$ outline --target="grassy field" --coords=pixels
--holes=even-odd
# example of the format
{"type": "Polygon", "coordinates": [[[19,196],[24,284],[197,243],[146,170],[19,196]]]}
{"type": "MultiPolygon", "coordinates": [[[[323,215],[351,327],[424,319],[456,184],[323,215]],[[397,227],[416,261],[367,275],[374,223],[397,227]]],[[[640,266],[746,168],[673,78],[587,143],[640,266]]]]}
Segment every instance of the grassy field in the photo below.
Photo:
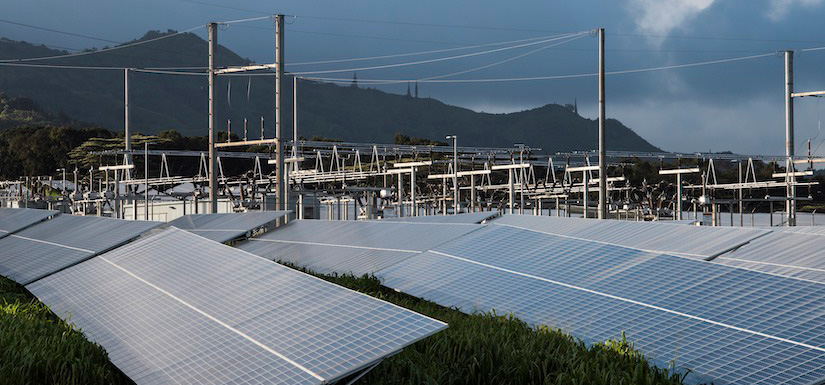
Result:
{"type": "MultiPolygon", "coordinates": [[[[627,341],[615,341],[589,346],[566,334],[546,327],[534,328],[512,317],[493,314],[469,315],[387,289],[375,277],[331,276],[315,274],[321,278],[447,322],[450,326],[447,330],[417,343],[382,363],[359,382],[365,384],[600,384],[608,385],[637,384],[682,384],[680,376],[652,366],[627,341]]],[[[130,380],[109,362],[103,348],[85,339],[82,334],[56,317],[19,285],[0,276],[0,384],[131,384],[130,380]]]]}
{"type": "Polygon", "coordinates": [[[10,280],[0,276],[0,385],[60,384],[71,385],[118,384],[134,384],[131,380],[120,372],[109,360],[103,348],[89,341],[78,331],[58,318],[21,286],[10,280]]]}

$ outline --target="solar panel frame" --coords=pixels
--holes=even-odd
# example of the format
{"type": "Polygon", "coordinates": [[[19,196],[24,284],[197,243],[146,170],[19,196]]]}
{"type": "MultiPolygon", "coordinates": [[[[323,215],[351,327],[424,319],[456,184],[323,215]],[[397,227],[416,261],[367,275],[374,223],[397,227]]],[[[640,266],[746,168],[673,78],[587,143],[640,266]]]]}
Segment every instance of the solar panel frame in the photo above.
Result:
{"type": "Polygon", "coordinates": [[[772,232],[768,230],[736,227],[717,227],[695,226],[672,223],[666,221],[646,222],[541,216],[511,215],[503,216],[491,222],[493,225],[513,227],[544,232],[550,234],[607,243],[649,251],[709,260],[772,232]]]}
{"type": "Polygon", "coordinates": [[[172,226],[195,233],[206,238],[219,242],[228,242],[248,235],[251,231],[263,227],[289,215],[292,211],[263,211],[261,212],[229,213],[203,214],[192,214],[181,217],[167,223],[168,226],[172,226]]]}
{"type": "Polygon", "coordinates": [[[825,285],[780,277],[682,257],[659,254],[595,242],[573,239],[503,226],[489,226],[375,273],[385,286],[447,306],[455,306],[465,312],[494,311],[511,313],[533,325],[544,324],[562,329],[589,342],[620,337],[623,330],[638,349],[657,362],[665,364],[674,358],[702,377],[709,375],[719,383],[764,384],[780,382],[807,384],[825,375],[825,336],[814,331],[825,329],[825,285]],[[770,357],[792,350],[802,361],[777,361],[770,357]],[[791,375],[776,377],[796,367],[798,381],[791,375]],[[725,342],[737,341],[731,350],[725,347],[725,342]],[[762,365],[747,367],[745,361],[762,365]],[[743,369],[750,377],[740,378],[743,369]]]}
{"type": "Polygon", "coordinates": [[[61,215],[50,220],[42,222],[11,235],[0,239],[0,274],[23,284],[27,284],[124,244],[138,237],[142,234],[162,224],[158,222],[122,220],[102,217],[61,215]]]}
{"type": "Polygon", "coordinates": [[[409,217],[394,217],[381,219],[382,221],[395,222],[406,222],[410,223],[414,222],[419,223],[455,223],[478,224],[482,222],[496,217],[500,215],[500,211],[494,210],[496,211],[484,211],[472,213],[463,213],[455,215],[432,215],[409,217]]]}
{"type": "MultiPolygon", "coordinates": [[[[160,372],[143,364],[151,361],[134,352],[164,352],[181,344],[219,346],[190,351],[189,365],[198,367],[221,351],[220,346],[235,346],[244,341],[254,341],[258,353],[263,349],[304,372],[291,383],[278,373],[256,374],[245,369],[225,368],[204,371],[208,373],[218,372],[225,376],[236,370],[242,371],[250,377],[246,383],[272,382],[305,384],[335,381],[365,368],[411,344],[444,329],[446,324],[397,306],[339,286],[247,253],[175,228],[169,228],[26,286],[29,290],[61,316],[72,315],[74,320],[90,338],[102,344],[107,350],[112,361],[139,384],[174,382],[177,370],[160,372]],[[201,340],[209,336],[183,336],[188,339],[180,342],[173,331],[190,329],[191,318],[208,319],[207,325],[221,325],[215,333],[231,331],[235,342],[213,343],[201,340]],[[178,319],[160,314],[162,322],[178,322],[183,326],[166,328],[155,319],[138,318],[141,323],[117,324],[132,321],[120,313],[122,309],[153,310],[158,296],[176,305],[163,308],[168,312],[185,312],[178,319]],[[144,338],[135,327],[156,330],[160,335],[144,338]],[[107,310],[89,315],[83,311],[102,307],[107,310]],[[133,288],[148,288],[155,296],[133,288]],[[113,334],[121,343],[112,343],[113,334]]],[[[256,362],[262,354],[246,354],[250,360],[236,364],[269,369],[279,362],[256,362]]],[[[225,383],[225,380],[206,377],[197,383],[225,383]]],[[[229,352],[230,358],[247,350],[229,352]]],[[[174,361],[167,357],[160,362],[174,361]]]]}
{"type": "Polygon", "coordinates": [[[448,224],[364,221],[294,220],[276,230],[236,245],[239,248],[271,260],[286,262],[309,268],[320,273],[351,273],[357,275],[369,274],[392,265],[438,245],[484,227],[484,225],[462,224],[448,224]]]}
{"type": "Polygon", "coordinates": [[[25,209],[27,208],[8,208],[0,207],[0,238],[19,231],[52,217],[61,214],[55,210],[25,209]]]}

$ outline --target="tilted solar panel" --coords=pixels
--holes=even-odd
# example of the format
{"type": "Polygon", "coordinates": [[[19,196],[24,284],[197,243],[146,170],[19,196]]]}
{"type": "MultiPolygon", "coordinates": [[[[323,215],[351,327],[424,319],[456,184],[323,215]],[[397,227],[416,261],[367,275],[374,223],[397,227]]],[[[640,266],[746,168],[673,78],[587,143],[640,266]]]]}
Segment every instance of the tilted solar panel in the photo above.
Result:
{"type": "Polygon", "coordinates": [[[110,360],[138,384],[188,383],[193,384],[311,384],[330,383],[361,370],[413,343],[445,328],[446,324],[280,265],[264,259],[175,228],[169,228],[31,284],[26,287],[61,317],[68,317],[91,339],[106,347],[110,360]]]}
{"type": "Polygon", "coordinates": [[[796,232],[789,232],[778,230],[773,233],[755,240],[740,248],[715,258],[713,262],[775,274],[825,283],[825,236],[814,233],[796,232]]]}
{"type": "Polygon", "coordinates": [[[383,219],[384,221],[403,222],[436,223],[459,223],[476,224],[499,215],[499,211],[483,211],[485,212],[465,213],[454,215],[434,215],[410,217],[396,217],[383,219]]]}
{"type": "Polygon", "coordinates": [[[607,244],[573,239],[503,226],[489,226],[375,273],[387,286],[446,306],[456,306],[466,312],[485,311],[510,312],[529,323],[558,327],[590,342],[621,337],[622,331],[646,357],[664,365],[674,360],[678,367],[691,369],[690,379],[695,382],[711,379],[721,384],[807,384],[825,378],[825,285],[792,279],[685,258],[648,252],[607,244]]]}
{"type": "Polygon", "coordinates": [[[252,231],[262,227],[288,215],[291,211],[264,211],[262,212],[228,213],[208,214],[193,214],[184,216],[176,219],[167,224],[169,225],[195,233],[203,237],[219,242],[226,242],[246,236],[252,231]]]}
{"type": "Polygon", "coordinates": [[[0,239],[0,274],[21,283],[26,284],[123,244],[160,225],[158,222],[125,220],[87,216],[60,215],[52,219],[0,239]]]}
{"type": "Polygon", "coordinates": [[[374,221],[342,221],[296,220],[271,232],[249,240],[237,246],[244,250],[271,260],[289,262],[322,273],[352,273],[357,275],[368,274],[394,264],[443,243],[484,227],[483,225],[410,223],[374,221]]]}
{"type": "Polygon", "coordinates": [[[59,212],[54,210],[24,209],[26,208],[4,208],[0,207],[0,238],[35,224],[48,218],[59,214],[59,212]]]}
{"type": "Polygon", "coordinates": [[[609,243],[617,245],[655,252],[681,255],[699,259],[709,259],[736,248],[752,240],[770,233],[772,231],[748,228],[690,226],[665,222],[642,222],[542,216],[514,215],[505,215],[491,222],[495,225],[504,225],[539,231],[551,234],[609,243]]]}

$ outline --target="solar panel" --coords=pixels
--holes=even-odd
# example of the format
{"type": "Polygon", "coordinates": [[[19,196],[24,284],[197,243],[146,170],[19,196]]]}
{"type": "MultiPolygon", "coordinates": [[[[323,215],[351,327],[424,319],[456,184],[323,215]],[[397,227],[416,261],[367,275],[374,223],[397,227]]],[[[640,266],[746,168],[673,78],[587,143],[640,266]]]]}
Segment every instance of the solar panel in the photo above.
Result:
{"type": "Polygon", "coordinates": [[[755,240],[734,251],[722,255],[713,260],[714,262],[775,274],[825,283],[825,240],[824,236],[814,233],[778,231],[755,240]]]}
{"type": "Polygon", "coordinates": [[[399,262],[438,245],[483,227],[483,225],[457,224],[436,224],[369,221],[344,221],[296,220],[271,232],[249,240],[237,246],[244,250],[271,260],[289,262],[322,273],[352,273],[357,275],[368,274],[399,262]]]}
{"type": "Polygon", "coordinates": [[[54,210],[24,209],[26,208],[4,208],[0,207],[0,239],[11,233],[18,231],[35,224],[48,218],[59,214],[59,212],[54,210]]]}
{"type": "Polygon", "coordinates": [[[785,227],[781,228],[782,231],[789,232],[811,234],[825,236],[825,226],[794,226],[790,227],[785,227]]]}
{"type": "Polygon", "coordinates": [[[469,213],[465,213],[454,215],[434,215],[410,217],[396,217],[383,219],[384,221],[403,222],[436,223],[458,223],[477,224],[494,217],[498,216],[500,212],[496,211],[492,211],[469,213]]]}
{"type": "Polygon", "coordinates": [[[540,216],[516,215],[505,215],[490,223],[544,232],[551,234],[607,243],[661,253],[674,254],[700,259],[709,259],[736,248],[752,240],[770,233],[770,231],[749,228],[689,226],[664,222],[643,222],[540,216]]]}
{"type": "Polygon", "coordinates": [[[31,284],[26,287],[61,317],[68,317],[91,339],[105,347],[112,362],[139,385],[176,383],[207,384],[311,384],[330,383],[361,370],[413,343],[446,328],[446,324],[379,300],[178,229],[169,228],[31,284]]]}
{"type": "Polygon", "coordinates": [[[636,348],[661,365],[674,361],[678,367],[691,369],[690,380],[697,382],[709,378],[718,384],[809,384],[825,376],[825,285],[792,279],[685,258],[648,252],[602,243],[573,239],[503,226],[488,226],[376,273],[388,287],[467,312],[496,310],[499,314],[512,313],[530,324],[557,327],[589,342],[620,338],[623,331],[636,348]]]}
{"type": "Polygon", "coordinates": [[[188,215],[175,219],[167,224],[179,228],[218,242],[226,242],[249,235],[254,230],[262,227],[288,215],[291,211],[265,211],[261,212],[231,213],[205,214],[196,214],[188,215]]]}
{"type": "Polygon", "coordinates": [[[99,217],[84,216],[61,215],[1,239],[0,240],[0,274],[21,283],[26,284],[130,241],[161,223],[147,221],[133,221],[99,217]]]}

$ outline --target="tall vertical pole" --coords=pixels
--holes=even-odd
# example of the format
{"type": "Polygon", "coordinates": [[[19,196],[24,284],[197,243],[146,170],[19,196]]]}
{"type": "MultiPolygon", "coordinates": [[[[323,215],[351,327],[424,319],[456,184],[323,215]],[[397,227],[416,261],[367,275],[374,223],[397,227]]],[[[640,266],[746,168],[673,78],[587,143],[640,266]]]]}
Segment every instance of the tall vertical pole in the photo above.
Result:
{"type": "Polygon", "coordinates": [[[676,174],[677,178],[677,190],[676,203],[677,201],[676,208],[676,220],[682,220],[682,196],[683,192],[682,177],[682,173],[680,172],[676,174]]]}
{"type": "Polygon", "coordinates": [[[740,219],[740,226],[744,226],[744,216],[743,199],[742,176],[742,163],[741,158],[738,162],[738,175],[739,185],[738,194],[739,200],[738,204],[740,219]]]}
{"type": "Polygon", "coordinates": [[[293,78],[293,135],[292,156],[297,158],[297,141],[299,137],[298,134],[298,83],[299,78],[295,75],[293,78]]]}
{"type": "Polygon", "coordinates": [[[411,175],[411,185],[410,189],[411,201],[411,216],[418,216],[416,198],[416,172],[417,168],[412,166],[411,175]]]}
{"type": "Polygon", "coordinates": [[[607,187],[606,142],[605,125],[606,127],[605,114],[605,52],[604,48],[605,38],[605,31],[603,27],[598,30],[599,48],[599,62],[598,66],[599,80],[598,92],[599,104],[599,187],[598,219],[605,219],[607,216],[607,187]]]}
{"type": "Polygon", "coordinates": [[[453,204],[454,215],[458,214],[460,210],[459,194],[458,177],[458,173],[459,171],[458,166],[457,143],[457,135],[453,135],[454,145],[454,149],[453,153],[454,157],[453,173],[454,193],[454,206],[453,204]]]}
{"type": "Polygon", "coordinates": [[[525,172],[523,166],[523,154],[524,146],[522,145],[520,149],[520,166],[519,170],[520,186],[520,201],[519,214],[524,215],[524,208],[525,204],[524,197],[524,191],[526,184],[526,180],[525,182],[526,177],[525,172]]]}
{"type": "Polygon", "coordinates": [[[276,175],[278,176],[276,190],[276,210],[285,210],[285,182],[284,165],[282,127],[284,121],[282,105],[284,69],[284,15],[276,15],[276,63],[275,108],[276,130],[275,135],[276,157],[276,175]]]}
{"type": "Polygon", "coordinates": [[[785,96],[786,106],[785,110],[786,116],[786,168],[787,196],[786,209],[788,218],[787,222],[788,226],[795,226],[796,218],[795,186],[793,184],[795,177],[793,177],[794,135],[793,99],[792,95],[793,91],[793,51],[785,51],[785,96]]]}
{"type": "Polygon", "coordinates": [[[144,213],[144,219],[149,221],[149,194],[148,171],[148,165],[149,161],[148,154],[148,141],[144,142],[145,147],[144,152],[144,213]]]}
{"type": "Polygon", "coordinates": [[[582,192],[583,200],[583,218],[588,218],[588,209],[589,203],[588,199],[589,191],[589,171],[583,171],[583,194],[582,192]]]}
{"type": "Polygon", "coordinates": [[[131,137],[129,125],[129,114],[130,110],[129,103],[129,73],[130,69],[126,68],[124,71],[124,106],[125,110],[124,115],[124,129],[125,149],[127,152],[127,156],[126,154],[128,164],[132,164],[132,155],[127,151],[131,151],[131,137]]]}
{"type": "MultiPolygon", "coordinates": [[[[211,21],[208,25],[209,57],[208,87],[209,93],[209,155],[209,195],[210,205],[209,213],[217,213],[218,209],[218,192],[215,144],[216,116],[215,85],[215,65],[217,50],[217,23],[211,21]]],[[[146,217],[148,221],[148,196],[147,194],[146,217]]],[[[146,193],[148,194],[148,188],[146,193]]]]}
{"type": "Polygon", "coordinates": [[[514,173],[513,168],[508,168],[508,181],[509,185],[508,194],[508,204],[509,202],[508,214],[514,214],[514,173]]]}

